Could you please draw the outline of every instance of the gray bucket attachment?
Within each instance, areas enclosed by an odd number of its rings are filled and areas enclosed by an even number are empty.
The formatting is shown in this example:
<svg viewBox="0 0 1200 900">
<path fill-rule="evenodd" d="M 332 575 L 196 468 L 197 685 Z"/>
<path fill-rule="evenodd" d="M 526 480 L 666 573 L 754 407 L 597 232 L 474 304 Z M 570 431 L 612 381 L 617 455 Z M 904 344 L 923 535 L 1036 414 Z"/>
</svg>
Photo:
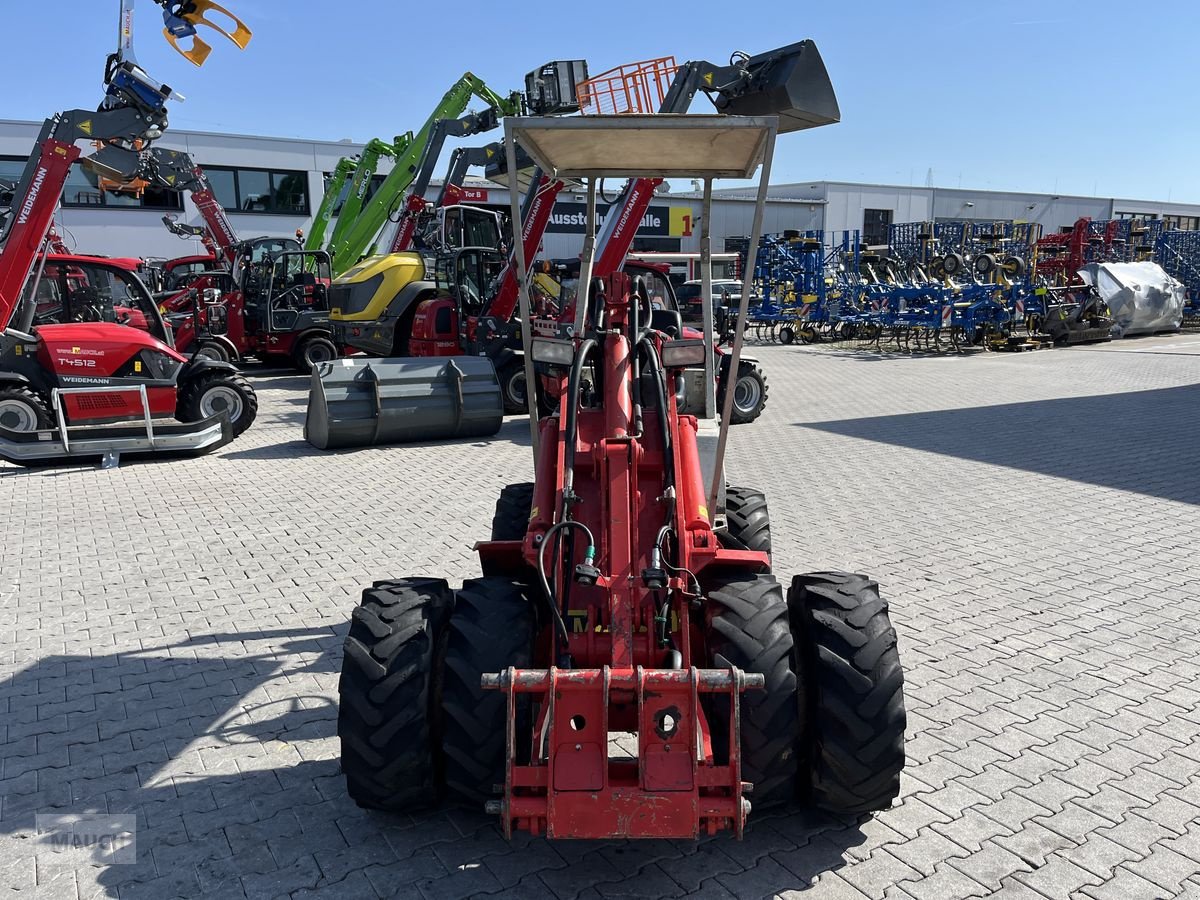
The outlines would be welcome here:
<svg viewBox="0 0 1200 900">
<path fill-rule="evenodd" d="M 751 57 L 746 64 L 752 78 L 744 87 L 726 94 L 713 94 L 714 105 L 724 114 L 748 116 L 779 116 L 779 133 L 786 133 L 840 122 L 840 111 L 834 90 L 821 56 L 811 39 Z"/>
<path fill-rule="evenodd" d="M 351 448 L 428 440 L 486 437 L 497 434 L 503 422 L 503 399 L 492 361 L 482 356 L 445 357 L 390 359 L 343 359 L 318 365 L 313 371 L 305 430 L 307 442 L 322 450 Z"/>
</svg>

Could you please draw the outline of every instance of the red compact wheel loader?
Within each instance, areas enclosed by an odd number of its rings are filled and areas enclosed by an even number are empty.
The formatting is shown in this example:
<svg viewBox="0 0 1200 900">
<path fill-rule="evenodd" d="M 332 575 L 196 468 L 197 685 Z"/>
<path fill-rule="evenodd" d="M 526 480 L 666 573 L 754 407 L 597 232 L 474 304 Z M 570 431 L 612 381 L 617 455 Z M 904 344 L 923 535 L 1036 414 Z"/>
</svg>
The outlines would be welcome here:
<svg viewBox="0 0 1200 900">
<path fill-rule="evenodd" d="M 678 312 L 654 309 L 645 281 L 616 270 L 594 279 L 595 231 L 589 224 L 574 321 L 532 320 L 525 255 L 518 251 L 525 358 L 556 381 L 561 399 L 557 412 L 539 420 L 530 401 L 535 480 L 502 490 L 489 541 L 477 545 L 483 574 L 454 591 L 439 577 L 379 581 L 363 593 L 346 641 L 340 691 L 339 732 L 348 793 L 362 806 L 402 812 L 449 799 L 486 806 L 509 836 L 518 829 L 555 838 L 691 838 L 728 829 L 741 837 L 749 812 L 800 800 L 844 814 L 885 809 L 898 794 L 905 719 L 896 635 L 874 580 L 837 572 L 797 576 L 787 592 L 773 574 L 765 497 L 757 490 L 727 486 L 722 467 L 734 397 L 728 393 L 716 426 L 711 293 L 704 284 L 704 338 L 683 339 Z M 816 47 L 806 42 L 696 73 L 722 88 L 721 116 L 610 115 L 509 120 L 506 127 L 508 157 L 520 143 L 545 171 L 585 180 L 593 210 L 598 179 L 637 175 L 704 179 L 707 224 L 714 178 L 760 178 L 751 247 L 758 241 L 776 133 L 838 121 L 836 100 Z M 679 412 L 679 398 L 690 386 L 701 394 L 688 402 L 703 418 Z M 686 382 L 682 373 L 702 363 L 709 377 Z M 705 226 L 701 237 L 708 282 L 711 239 Z M 620 734 L 632 735 L 636 753 L 618 751 Z M 736 366 L 743 341 L 738 334 L 731 355 Z"/>
<path fill-rule="evenodd" d="M 174 327 L 178 349 L 226 363 L 251 358 L 270 363 L 287 362 L 306 375 L 316 365 L 339 357 L 329 322 L 328 289 L 331 278 L 329 255 L 323 251 L 302 251 L 299 239 L 267 237 L 239 240 L 204 172 L 185 151 L 161 150 L 155 157 L 154 183 L 167 185 L 174 191 L 189 191 L 205 222 L 205 227 L 181 225 L 164 218 L 167 228 L 177 235 L 200 238 L 214 251 L 213 266 L 204 266 L 205 258 L 190 257 L 166 263 L 185 269 L 198 261 L 203 266 L 173 295 L 158 298 Z"/>
<path fill-rule="evenodd" d="M 18 185 L 0 231 L 0 458 L 21 464 L 58 462 L 80 457 L 101 457 L 106 465 L 115 465 L 120 455 L 206 452 L 229 442 L 253 421 L 257 406 L 253 390 L 232 365 L 202 358 L 188 358 L 176 351 L 157 306 L 134 273 L 117 261 L 85 256 L 56 256 L 46 253 L 52 216 L 72 164 L 80 157 L 79 140 L 97 142 L 99 150 L 82 163 L 108 180 L 123 182 L 155 177 L 159 152 L 150 146 L 167 127 L 166 102 L 176 95 L 137 66 L 132 53 L 132 3 L 122 2 L 121 50 L 109 58 L 105 74 L 106 96 L 98 111 L 72 110 L 48 118 Z M 174 417 L 184 424 L 155 425 L 155 418 Z M 164 8 L 168 17 L 180 11 Z"/>
</svg>

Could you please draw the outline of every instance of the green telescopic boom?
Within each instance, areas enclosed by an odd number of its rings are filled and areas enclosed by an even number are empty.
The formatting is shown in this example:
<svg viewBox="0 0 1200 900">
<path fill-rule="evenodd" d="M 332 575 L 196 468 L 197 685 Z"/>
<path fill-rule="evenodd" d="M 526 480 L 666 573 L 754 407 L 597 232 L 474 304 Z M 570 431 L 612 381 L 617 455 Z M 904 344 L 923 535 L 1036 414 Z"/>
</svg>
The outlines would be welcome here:
<svg viewBox="0 0 1200 900">
<path fill-rule="evenodd" d="M 409 133 L 396 139 L 391 144 L 378 139 L 371 139 L 366 145 L 360 155 L 346 195 L 338 216 L 334 223 L 330 242 L 331 246 L 340 241 L 359 217 L 367 200 L 374 177 L 378 169 L 380 160 L 384 157 L 394 160 L 406 151 L 413 137 Z"/>
<path fill-rule="evenodd" d="M 334 172 L 329 180 L 320 205 L 316 213 L 305 244 L 305 249 L 310 251 L 323 249 L 325 235 L 337 204 L 348 186 L 348 180 L 355 171 L 358 161 L 352 157 L 344 157 L 338 162 Z"/>
<path fill-rule="evenodd" d="M 344 206 L 328 248 L 332 260 L 334 276 L 340 275 L 356 264 L 371 247 L 393 211 L 416 176 L 420 162 L 434 125 L 441 119 L 456 118 L 464 112 L 472 96 L 496 108 L 502 116 L 520 113 L 521 98 L 519 93 L 503 97 L 496 94 L 474 75 L 467 71 L 446 94 L 408 146 L 396 155 L 393 169 L 352 220 Z M 351 203 L 355 196 L 353 186 L 346 203 Z M 354 180 L 359 181 L 362 169 L 361 162 Z"/>
</svg>

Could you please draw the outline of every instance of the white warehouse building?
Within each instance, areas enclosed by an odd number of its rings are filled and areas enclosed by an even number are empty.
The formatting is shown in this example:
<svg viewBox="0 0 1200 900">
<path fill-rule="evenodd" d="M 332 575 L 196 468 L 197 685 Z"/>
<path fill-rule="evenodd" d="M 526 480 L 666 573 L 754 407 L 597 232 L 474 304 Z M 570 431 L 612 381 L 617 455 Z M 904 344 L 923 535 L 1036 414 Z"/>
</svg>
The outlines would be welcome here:
<svg viewBox="0 0 1200 900">
<path fill-rule="evenodd" d="M 1166 220 L 1167 227 L 1200 231 L 1200 205 L 1140 200 L 814 181 L 771 186 L 764 227 L 768 233 L 789 230 L 860 231 L 868 244 L 885 244 L 889 224 L 914 221 L 959 220 L 1037 222 L 1047 234 L 1066 228 L 1081 216 L 1103 219 L 1144 216 Z M 359 154 L 363 144 L 170 130 L 158 146 L 186 151 L 205 169 L 239 236 L 288 236 L 308 229 L 339 158 Z M 172 257 L 202 252 L 199 240 L 175 238 L 161 223 L 165 214 L 190 224 L 203 224 L 190 198 L 168 191 L 148 190 L 140 197 L 102 192 L 93 176 L 76 166 L 64 192 L 55 222 L 67 245 L 80 252 L 119 256 Z M 699 248 L 699 193 L 674 191 L 658 194 L 646 216 L 633 249 L 672 252 L 696 252 Z M 716 251 L 731 247 L 750 232 L 754 197 L 744 188 L 716 189 L 711 230 Z M 566 258 L 580 252 L 586 207 L 582 193 L 562 194 L 541 249 L 546 258 Z M 16 182 L 35 143 L 41 124 L 27 121 L 0 121 L 0 181 Z M 509 199 L 506 187 L 471 177 L 472 201 L 508 213 Z M 389 170 L 384 159 L 377 181 Z M 436 194 L 437 182 L 429 190 L 430 200 Z"/>
</svg>

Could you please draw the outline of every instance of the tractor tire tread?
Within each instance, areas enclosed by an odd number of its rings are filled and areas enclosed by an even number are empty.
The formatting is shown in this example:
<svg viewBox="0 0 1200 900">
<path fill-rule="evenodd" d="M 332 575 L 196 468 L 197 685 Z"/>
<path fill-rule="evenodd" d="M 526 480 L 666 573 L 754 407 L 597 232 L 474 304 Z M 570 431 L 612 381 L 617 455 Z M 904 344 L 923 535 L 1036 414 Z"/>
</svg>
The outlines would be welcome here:
<svg viewBox="0 0 1200 900">
<path fill-rule="evenodd" d="M 796 576 L 789 591 L 788 604 L 809 690 L 805 699 L 809 720 L 809 798 L 817 807 L 839 814 L 861 814 L 889 808 L 899 792 L 899 777 L 904 765 L 904 736 L 906 720 L 903 698 L 903 674 L 899 658 L 896 632 L 891 624 L 886 601 L 879 596 L 877 583 L 866 576 L 839 572 L 827 572 Z"/>
<path fill-rule="evenodd" d="M 47 429 L 53 427 L 50 409 L 44 398 L 37 392 L 20 384 L 0 384 L 0 396 L 7 396 L 25 403 L 32 409 L 37 420 L 38 430 Z"/>
<path fill-rule="evenodd" d="M 439 750 L 441 668 L 452 598 L 448 584 L 442 579 L 414 578 L 380 582 L 363 591 L 361 603 L 354 611 L 345 644 L 339 690 L 338 732 L 342 750 L 342 767 L 350 796 L 362 807 L 398 812 L 435 807 L 442 793 L 441 763 Z"/>
<path fill-rule="evenodd" d="M 769 385 L 761 367 L 757 363 L 744 359 L 739 361 L 738 375 L 734 382 L 735 392 L 737 382 L 746 376 L 751 374 L 757 379 L 760 390 L 759 401 L 752 411 L 740 411 L 735 403 L 731 411 L 730 423 L 734 425 L 748 424 L 753 422 L 760 417 L 767 404 L 769 392 Z M 724 395 L 727 385 L 728 379 L 722 377 L 717 405 L 718 412 L 724 408 Z"/>
<path fill-rule="evenodd" d="M 220 381 L 231 382 L 242 395 L 245 408 L 241 417 L 235 422 L 231 423 L 235 437 L 245 432 L 256 419 L 259 406 L 256 392 L 247 378 L 239 372 L 211 372 L 195 378 L 180 388 L 178 407 L 182 416 L 181 421 L 195 422 L 201 420 L 200 401 L 206 389 L 213 384 Z"/>
<path fill-rule="evenodd" d="M 336 360 L 339 355 L 338 347 L 331 338 L 322 334 L 315 334 L 303 340 L 297 347 L 293 356 L 293 365 L 299 374 L 310 374 L 314 367 L 308 360 L 308 348 L 316 343 L 327 344 L 331 351 L 331 360 Z"/>
<path fill-rule="evenodd" d="M 491 527 L 491 541 L 499 541 L 524 540 L 533 505 L 534 483 L 513 483 L 502 488 L 497 500 Z"/>
<path fill-rule="evenodd" d="M 727 548 L 763 552 L 770 556 L 772 550 L 769 512 L 766 495 L 753 487 L 726 487 L 726 511 L 727 525 L 720 535 L 722 542 Z"/>
<path fill-rule="evenodd" d="M 454 611 L 449 623 L 442 700 L 446 783 L 451 800 L 479 807 L 493 796 L 493 785 L 504 783 L 507 757 L 507 692 L 481 689 L 481 675 L 503 671 L 509 667 L 528 668 L 532 661 L 535 613 L 524 588 L 506 577 L 469 578 L 457 593 Z M 531 727 L 530 705 L 526 696 L 518 705 L 517 738 L 527 744 Z"/>
<path fill-rule="evenodd" d="M 741 700 L 742 778 L 755 784 L 751 799 L 755 809 L 765 809 L 789 802 L 794 798 L 798 763 L 797 754 L 801 724 L 796 696 L 798 679 L 793 664 L 793 641 L 782 587 L 772 575 L 734 576 L 709 588 L 709 647 L 715 665 L 734 666 L 748 673 L 761 673 L 766 679 L 765 690 L 746 693 Z M 712 699 L 714 752 L 722 759 L 727 758 L 727 736 L 722 728 L 728 714 L 728 701 L 717 695 Z"/>
</svg>

